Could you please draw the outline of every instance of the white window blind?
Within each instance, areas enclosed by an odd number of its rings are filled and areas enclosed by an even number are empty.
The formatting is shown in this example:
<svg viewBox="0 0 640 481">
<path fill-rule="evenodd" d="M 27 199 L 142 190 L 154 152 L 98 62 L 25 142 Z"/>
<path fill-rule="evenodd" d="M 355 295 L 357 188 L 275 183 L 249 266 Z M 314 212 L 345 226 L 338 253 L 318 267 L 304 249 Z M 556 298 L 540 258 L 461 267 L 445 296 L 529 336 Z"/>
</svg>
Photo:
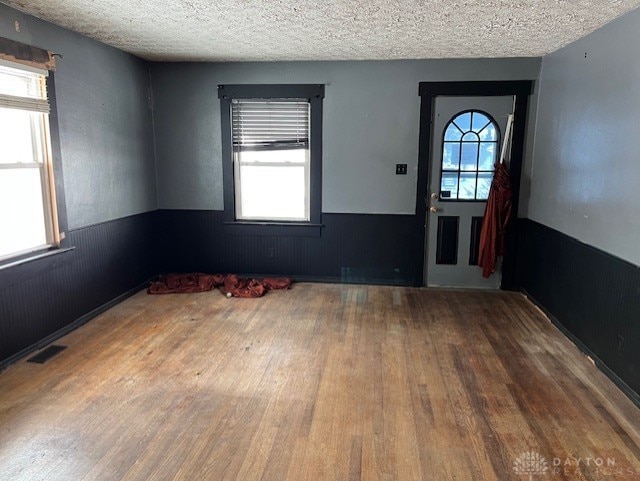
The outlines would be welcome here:
<svg viewBox="0 0 640 481">
<path fill-rule="evenodd" d="M 43 71 L 29 70 L 13 68 L 0 65 L 0 107 L 24 110 L 33 112 L 48 113 L 50 109 L 47 95 L 46 84 L 47 71 Z"/>
<path fill-rule="evenodd" d="M 310 105 L 307 100 L 232 100 L 232 124 L 233 144 L 235 148 L 275 149 L 308 147 L 309 139 L 309 117 Z"/>
</svg>

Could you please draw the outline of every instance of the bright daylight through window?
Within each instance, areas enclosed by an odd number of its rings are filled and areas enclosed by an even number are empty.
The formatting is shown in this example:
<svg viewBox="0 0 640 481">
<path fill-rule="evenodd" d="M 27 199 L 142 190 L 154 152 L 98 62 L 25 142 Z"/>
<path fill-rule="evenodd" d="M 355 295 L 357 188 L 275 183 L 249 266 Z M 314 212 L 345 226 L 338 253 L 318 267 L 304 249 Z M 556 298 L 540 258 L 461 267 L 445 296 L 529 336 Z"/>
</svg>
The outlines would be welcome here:
<svg viewBox="0 0 640 481">
<path fill-rule="evenodd" d="M 468 111 L 457 114 L 447 125 L 444 135 L 442 159 L 440 200 L 487 200 L 494 172 L 494 166 L 497 159 L 500 132 L 497 125 L 486 113 L 478 111 Z"/>
<path fill-rule="evenodd" d="M 47 71 L 19 67 L 14 68 L 2 63 L 0 67 L 0 259 L 14 256 L 58 243 L 56 219 L 54 211 L 52 169 L 50 155 L 48 115 L 49 111 L 46 84 Z"/>
<path fill-rule="evenodd" d="M 232 103 L 232 118 L 233 152 L 236 219 L 245 220 L 310 221 L 310 105 L 307 100 L 287 99 L 234 99 Z"/>
</svg>

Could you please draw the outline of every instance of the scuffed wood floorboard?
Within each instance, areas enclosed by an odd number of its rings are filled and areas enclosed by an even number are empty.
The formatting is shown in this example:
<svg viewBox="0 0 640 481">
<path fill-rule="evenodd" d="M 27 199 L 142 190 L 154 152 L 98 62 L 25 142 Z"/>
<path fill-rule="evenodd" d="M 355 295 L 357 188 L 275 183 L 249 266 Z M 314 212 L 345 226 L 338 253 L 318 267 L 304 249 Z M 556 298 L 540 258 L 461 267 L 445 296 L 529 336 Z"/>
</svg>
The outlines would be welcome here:
<svg viewBox="0 0 640 481">
<path fill-rule="evenodd" d="M 56 342 L 69 348 L 43 365 L 19 361 L 0 374 L 0 480 L 121 480 L 402 481 L 527 480 L 530 474 L 514 471 L 514 462 L 522 453 L 533 452 L 546 458 L 547 470 L 531 473 L 534 479 L 581 480 L 640 480 L 640 411 L 525 298 L 517 293 L 433 290 L 374 286 L 299 284 L 287 292 L 272 292 L 260 299 L 227 299 L 218 292 L 184 295 L 149 296 L 141 292 Z"/>
</svg>

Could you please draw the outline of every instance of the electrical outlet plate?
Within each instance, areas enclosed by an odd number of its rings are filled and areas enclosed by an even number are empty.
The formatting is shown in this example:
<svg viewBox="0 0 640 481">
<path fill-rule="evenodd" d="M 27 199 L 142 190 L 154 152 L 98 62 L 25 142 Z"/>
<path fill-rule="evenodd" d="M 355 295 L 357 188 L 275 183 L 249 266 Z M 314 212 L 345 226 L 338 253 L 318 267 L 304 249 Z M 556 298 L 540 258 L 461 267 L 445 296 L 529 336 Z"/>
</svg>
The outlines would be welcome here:
<svg viewBox="0 0 640 481">
<path fill-rule="evenodd" d="M 407 173 L 407 164 L 396 164 L 396 175 L 406 175 Z"/>
</svg>

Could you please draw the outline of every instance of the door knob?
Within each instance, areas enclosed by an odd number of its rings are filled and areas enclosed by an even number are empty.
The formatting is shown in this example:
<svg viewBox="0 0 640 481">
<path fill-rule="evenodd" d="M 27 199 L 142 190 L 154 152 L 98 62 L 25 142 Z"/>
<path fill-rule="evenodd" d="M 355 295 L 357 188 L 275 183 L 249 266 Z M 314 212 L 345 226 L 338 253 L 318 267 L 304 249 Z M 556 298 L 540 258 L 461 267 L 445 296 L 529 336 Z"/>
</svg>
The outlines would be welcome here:
<svg viewBox="0 0 640 481">
<path fill-rule="evenodd" d="M 437 213 L 439 211 L 438 207 L 432 206 L 429 209 L 429 211 L 432 213 Z"/>
</svg>

